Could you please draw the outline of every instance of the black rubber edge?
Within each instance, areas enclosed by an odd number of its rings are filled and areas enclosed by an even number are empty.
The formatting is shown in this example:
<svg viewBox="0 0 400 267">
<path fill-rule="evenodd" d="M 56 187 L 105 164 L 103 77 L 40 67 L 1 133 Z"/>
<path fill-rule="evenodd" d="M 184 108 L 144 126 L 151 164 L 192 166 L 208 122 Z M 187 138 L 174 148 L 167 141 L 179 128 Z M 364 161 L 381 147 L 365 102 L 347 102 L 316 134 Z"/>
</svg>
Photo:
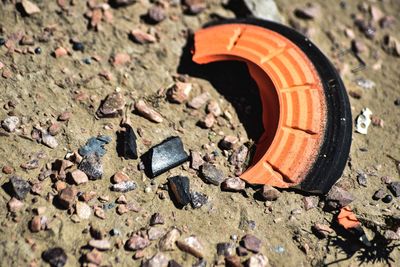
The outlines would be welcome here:
<svg viewBox="0 0 400 267">
<path fill-rule="evenodd" d="M 323 86 L 327 105 L 327 123 L 323 141 L 317 158 L 306 177 L 300 184 L 294 187 L 307 192 L 326 194 L 341 176 L 345 167 L 349 155 L 352 137 L 352 119 L 349 100 L 345 87 L 337 71 L 327 57 L 305 36 L 293 29 L 278 23 L 270 21 L 251 18 L 245 19 L 231 19 L 220 21 L 214 21 L 209 23 L 204 26 L 206 28 L 219 25 L 237 23 L 255 25 L 271 30 L 280 34 L 296 44 L 305 54 L 313 64 L 319 75 Z"/>
</svg>

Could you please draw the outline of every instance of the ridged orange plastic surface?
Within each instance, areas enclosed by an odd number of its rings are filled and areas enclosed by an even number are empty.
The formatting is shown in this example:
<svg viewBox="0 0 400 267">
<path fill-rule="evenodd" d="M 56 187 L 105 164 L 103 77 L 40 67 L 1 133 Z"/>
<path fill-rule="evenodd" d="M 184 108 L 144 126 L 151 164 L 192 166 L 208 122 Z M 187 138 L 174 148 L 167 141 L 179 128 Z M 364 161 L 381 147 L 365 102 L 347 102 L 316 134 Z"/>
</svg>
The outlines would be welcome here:
<svg viewBox="0 0 400 267">
<path fill-rule="evenodd" d="M 324 135 L 326 116 L 326 102 L 321 81 L 313 65 L 304 53 L 292 42 L 276 32 L 257 26 L 246 24 L 226 24 L 203 29 L 196 32 L 193 59 L 196 63 L 202 64 L 225 60 L 237 60 L 246 62 L 251 76 L 256 82 L 259 88 L 263 110 L 263 125 L 265 132 L 258 141 L 253 163 L 240 177 L 252 184 L 269 184 L 273 186 L 284 188 L 294 186 L 303 181 L 317 157 Z"/>
</svg>

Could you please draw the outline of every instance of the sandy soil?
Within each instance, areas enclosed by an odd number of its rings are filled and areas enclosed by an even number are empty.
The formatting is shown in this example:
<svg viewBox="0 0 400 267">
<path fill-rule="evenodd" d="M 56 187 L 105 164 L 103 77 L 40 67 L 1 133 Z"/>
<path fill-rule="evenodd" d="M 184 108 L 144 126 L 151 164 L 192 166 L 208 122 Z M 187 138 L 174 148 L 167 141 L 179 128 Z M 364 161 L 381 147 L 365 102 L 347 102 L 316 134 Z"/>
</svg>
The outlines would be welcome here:
<svg viewBox="0 0 400 267">
<path fill-rule="evenodd" d="M 13 166 L 16 175 L 37 184 L 41 167 L 84 145 L 88 138 L 102 134 L 112 136 L 113 141 L 106 146 L 107 152 L 103 159 L 104 171 L 103 179 L 77 186 L 80 192 L 96 191 L 97 196 L 109 197 L 108 203 L 113 203 L 122 194 L 110 191 L 110 177 L 117 171 L 123 169 L 138 185 L 138 189 L 124 194 L 126 198 L 136 200 L 142 208 L 141 212 L 118 215 L 114 204 L 105 212 L 106 220 L 93 215 L 87 220 L 74 221 L 70 212 L 59 209 L 49 201 L 49 196 L 58 194 L 50 178 L 40 181 L 42 189 L 38 194 L 28 194 L 20 211 L 11 213 L 6 207 L 11 197 L 5 189 L 0 190 L 0 250 L 1 266 L 46 266 L 41 257 L 42 252 L 51 247 L 61 246 L 68 255 L 67 267 L 85 264 L 84 255 L 89 252 L 90 226 L 101 229 L 112 245 L 112 249 L 103 252 L 102 266 L 139 266 L 142 260 L 134 260 L 134 252 L 124 249 L 123 245 L 133 232 L 148 228 L 150 216 L 157 211 L 165 218 L 164 230 L 175 226 L 182 231 L 182 236 L 196 235 L 203 242 L 205 259 L 210 266 L 224 261 L 216 256 L 216 243 L 230 241 L 232 234 L 240 238 L 247 233 L 252 233 L 263 241 L 261 253 L 268 257 L 270 266 L 319 266 L 336 262 L 339 266 L 372 265 L 387 265 L 384 259 L 368 258 L 364 249 L 355 251 L 345 250 L 355 246 L 333 232 L 328 238 L 318 239 L 310 229 L 316 223 L 330 224 L 335 216 L 319 207 L 306 211 L 303 207 L 304 195 L 293 191 L 283 191 L 278 200 L 271 203 L 257 200 L 253 196 L 255 189 L 249 187 L 244 194 L 223 192 L 219 187 L 205 184 L 187 163 L 153 179 L 148 179 L 137 167 L 139 160 L 127 161 L 118 157 L 116 150 L 116 133 L 121 118 L 96 119 L 95 113 L 102 100 L 119 86 L 128 104 L 143 98 L 162 114 L 164 121 L 159 125 L 133 113 L 129 115 L 134 129 L 141 128 L 144 134 L 138 138 L 139 155 L 145 152 L 151 147 L 172 135 L 181 137 L 186 150 L 200 151 L 204 155 L 208 152 L 219 151 L 215 164 L 228 176 L 234 176 L 226 156 L 216 145 L 225 134 L 238 136 L 241 144 L 260 136 L 260 106 L 257 90 L 241 64 L 214 64 L 194 71 L 181 66 L 188 56 L 183 53 L 189 31 L 195 31 L 215 16 L 234 18 L 235 13 L 216 0 L 210 0 L 205 11 L 195 16 L 183 14 L 181 5 L 168 7 L 167 19 L 156 25 L 145 24 L 141 18 L 152 4 L 145 0 L 125 8 L 111 9 L 113 19 L 110 24 L 102 20 L 100 31 L 88 29 L 88 20 L 83 15 L 89 9 L 85 1 L 77 1 L 64 12 L 55 1 L 36 1 L 42 12 L 25 17 L 8 1 L 0 3 L 0 35 L 5 37 L 20 31 L 35 38 L 33 48 L 41 47 L 41 55 L 26 53 L 8 52 L 5 46 L 0 47 L 0 60 L 11 73 L 9 78 L 0 77 L 0 120 L 14 114 L 23 121 L 17 132 L 0 137 L 0 167 Z M 343 8 L 338 1 L 314 1 L 320 5 L 320 14 L 314 19 L 306 21 L 297 18 L 292 14 L 295 8 L 304 6 L 307 1 L 288 1 L 278 0 L 277 4 L 285 20 L 307 28 L 311 38 L 341 70 L 347 90 L 361 94 L 361 99 L 350 98 L 354 120 L 364 106 L 385 122 L 383 127 L 371 125 L 367 136 L 354 133 L 349 162 L 339 183 L 356 197 L 351 206 L 364 225 L 369 239 L 389 229 L 388 219 L 400 216 L 398 197 L 388 204 L 372 200 L 373 193 L 381 188 L 389 192 L 380 177 L 388 176 L 394 181 L 399 179 L 400 141 L 400 107 L 393 103 L 400 95 L 399 57 L 386 53 L 382 48 L 383 36 L 389 34 L 399 39 L 400 22 L 396 20 L 392 28 L 382 29 L 378 26 L 376 35 L 372 40 L 365 37 L 354 25 L 352 14 L 369 14 L 356 6 L 363 4 L 379 7 L 385 14 L 396 17 L 400 10 L 397 1 L 352 1 Z M 206 114 L 204 108 L 194 111 L 184 105 L 170 104 L 158 90 L 170 87 L 177 72 L 190 75 L 187 79 L 194 85 L 189 99 L 207 90 L 224 111 L 229 111 L 234 117 L 229 121 L 219 116 L 217 125 L 212 130 L 199 128 L 196 124 Z M 200 209 L 177 209 L 168 196 L 164 199 L 159 198 L 160 186 L 166 183 L 168 177 L 179 174 L 189 176 L 192 189 L 208 194 L 209 202 Z M 21 135 L 30 137 L 34 126 L 49 127 L 63 111 L 73 112 L 69 122 L 59 122 L 62 130 L 55 137 L 59 144 L 54 150 Z M 359 64 L 349 53 L 338 59 L 339 51 L 350 48 L 351 40 L 344 32 L 346 28 L 353 29 L 356 38 L 366 45 L 367 51 L 360 54 L 367 67 L 355 73 L 350 71 Z M 129 31 L 137 27 L 156 31 L 159 40 L 153 44 L 139 45 L 128 38 Z M 48 229 L 33 234 L 28 227 L 37 207 L 46 207 L 44 214 L 48 219 Z M 198 259 L 177 249 L 165 254 L 185 266 L 191 266 Z M 115 53 L 128 53 L 132 59 L 126 65 L 113 67 L 108 60 Z M 42 152 L 46 157 L 39 159 L 39 168 L 26 171 L 19 166 L 37 156 Z M 392 252 L 384 257 L 395 267 L 400 260 L 400 251 L 395 247 Z M 363 89 L 355 82 L 357 78 L 371 79 L 376 84 L 372 89 Z M 76 38 L 85 44 L 84 52 L 72 51 L 70 38 Z M 159 250 L 154 240 L 144 251 L 145 258 L 149 258 Z M 67 48 L 70 54 L 56 59 L 51 53 L 60 46 Z M 54 29 L 47 43 L 38 41 L 45 27 Z M 367 173 L 367 186 L 357 184 L 357 173 Z M 109 81 L 97 74 L 106 70 L 114 77 Z M 1 186 L 8 182 L 10 175 L 2 173 L 0 179 Z M 87 203 L 92 207 L 102 204 L 97 197 Z M 83 59 L 98 56 L 102 59 L 86 64 Z M 112 229 L 119 229 L 120 235 L 112 236 L 108 233 Z M 232 71 L 243 74 L 233 77 L 226 74 Z M 222 82 L 215 74 L 217 70 L 225 78 Z M 30 46 L 17 45 L 22 50 Z M 10 107 L 9 101 L 13 101 L 16 107 Z"/>
</svg>

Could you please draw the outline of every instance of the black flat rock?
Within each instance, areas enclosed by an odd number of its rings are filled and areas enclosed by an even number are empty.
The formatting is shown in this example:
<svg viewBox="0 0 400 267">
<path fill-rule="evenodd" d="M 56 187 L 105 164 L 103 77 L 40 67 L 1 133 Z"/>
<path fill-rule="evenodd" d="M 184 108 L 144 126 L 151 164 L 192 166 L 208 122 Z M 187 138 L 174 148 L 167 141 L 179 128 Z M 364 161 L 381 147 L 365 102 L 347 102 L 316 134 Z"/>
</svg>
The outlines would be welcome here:
<svg viewBox="0 0 400 267">
<path fill-rule="evenodd" d="M 153 147 L 147 152 L 143 155 L 142 160 L 145 167 L 145 171 L 148 176 L 152 178 L 157 176 L 175 167 L 180 165 L 189 159 L 189 155 L 185 151 L 183 147 L 183 143 L 179 137 L 170 137 L 165 140 L 161 143 Z"/>
<path fill-rule="evenodd" d="M 190 185 L 188 177 L 182 176 L 175 176 L 168 179 L 168 185 L 170 192 L 170 193 L 173 198 L 174 203 L 180 208 L 185 206 L 191 201 L 190 190 Z"/>
<path fill-rule="evenodd" d="M 126 159 L 137 159 L 138 157 L 137 148 L 137 144 L 136 142 L 137 138 L 135 133 L 132 127 L 128 124 L 124 124 L 121 126 L 125 128 L 125 130 L 123 131 L 118 132 L 117 143 L 117 148 L 118 154 Z"/>
</svg>

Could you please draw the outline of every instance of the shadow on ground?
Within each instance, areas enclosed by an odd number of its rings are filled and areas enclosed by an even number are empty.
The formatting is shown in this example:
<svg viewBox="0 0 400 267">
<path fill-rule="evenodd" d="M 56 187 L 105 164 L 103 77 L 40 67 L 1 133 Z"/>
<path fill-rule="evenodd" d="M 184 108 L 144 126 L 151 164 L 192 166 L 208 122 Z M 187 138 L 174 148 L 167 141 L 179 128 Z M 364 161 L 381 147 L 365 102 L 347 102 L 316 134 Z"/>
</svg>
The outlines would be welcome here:
<svg viewBox="0 0 400 267">
<path fill-rule="evenodd" d="M 262 117 L 262 106 L 257 86 L 255 82 L 251 77 L 245 63 L 236 61 L 230 61 L 218 62 L 202 65 L 197 64 L 192 61 L 192 57 L 191 50 L 193 46 L 193 36 L 188 38 L 187 43 L 183 49 L 178 71 L 179 74 L 187 74 L 193 77 L 204 79 L 209 81 L 212 85 L 227 101 L 231 103 L 234 108 L 250 139 L 257 141 L 263 132 Z"/>
</svg>

